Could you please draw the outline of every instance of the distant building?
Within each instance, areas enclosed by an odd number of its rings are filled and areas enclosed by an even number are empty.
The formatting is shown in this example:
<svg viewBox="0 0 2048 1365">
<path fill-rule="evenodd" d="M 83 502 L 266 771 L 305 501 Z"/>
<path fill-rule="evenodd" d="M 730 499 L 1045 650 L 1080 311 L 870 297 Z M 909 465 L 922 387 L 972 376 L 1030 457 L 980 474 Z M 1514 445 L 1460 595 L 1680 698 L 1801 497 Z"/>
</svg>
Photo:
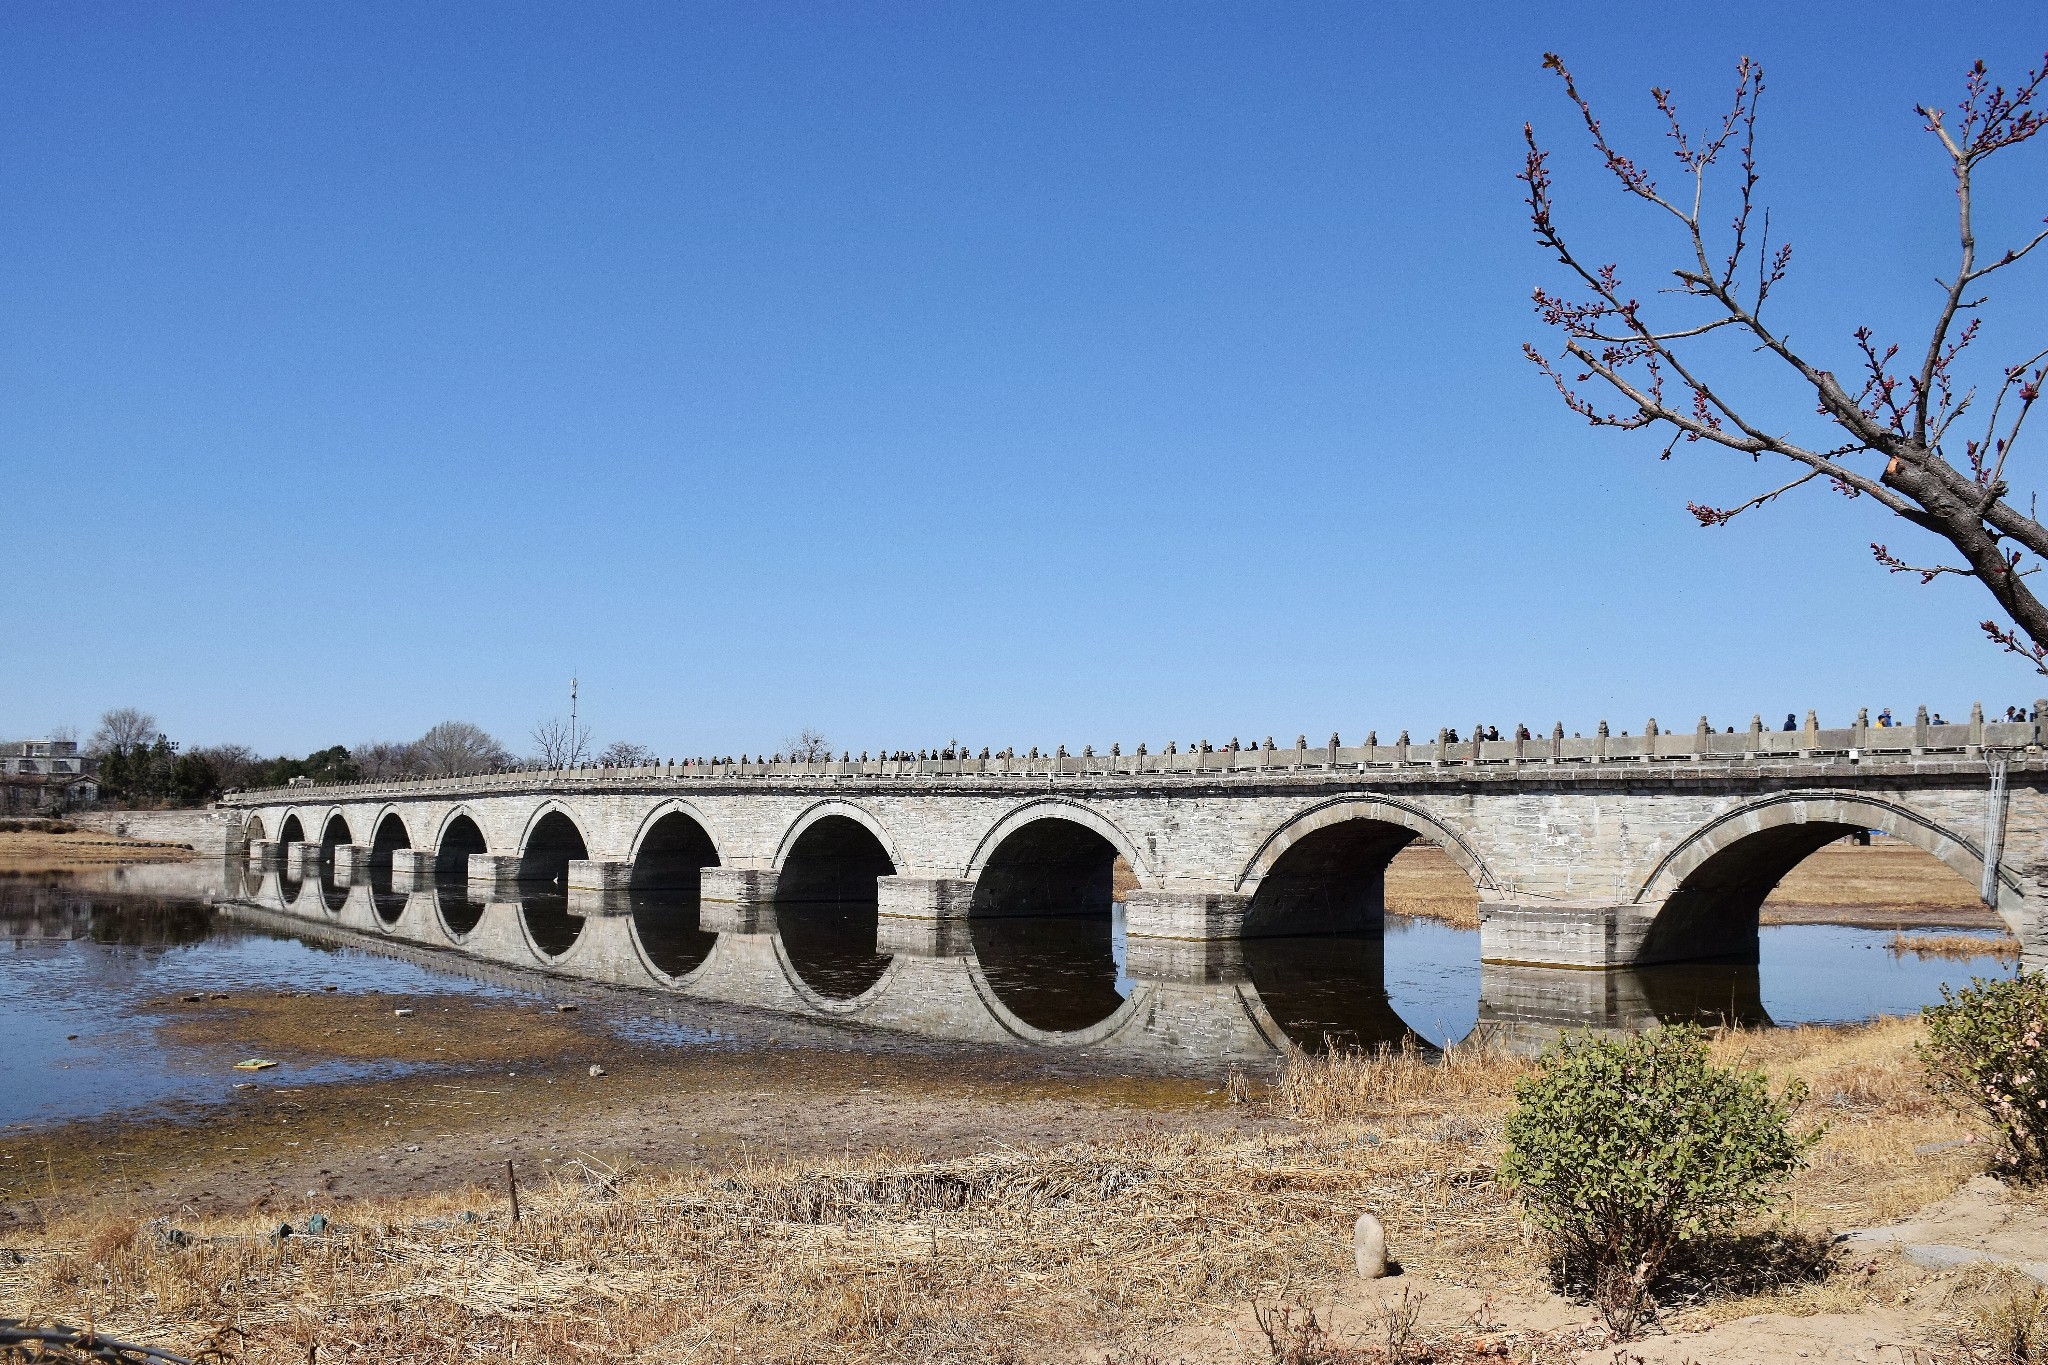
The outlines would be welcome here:
<svg viewBox="0 0 2048 1365">
<path fill-rule="evenodd" d="M 99 798 L 99 785 L 93 774 L 96 761 L 79 753 L 75 741 L 49 739 L 0 744 L 0 813 L 26 812 L 94 804 Z"/>
</svg>

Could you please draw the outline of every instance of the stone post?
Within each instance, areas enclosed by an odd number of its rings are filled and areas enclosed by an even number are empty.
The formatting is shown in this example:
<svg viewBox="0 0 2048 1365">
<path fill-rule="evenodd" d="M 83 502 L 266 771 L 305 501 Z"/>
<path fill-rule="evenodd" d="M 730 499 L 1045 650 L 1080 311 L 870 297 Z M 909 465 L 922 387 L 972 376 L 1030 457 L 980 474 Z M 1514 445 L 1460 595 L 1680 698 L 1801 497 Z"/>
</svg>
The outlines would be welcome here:
<svg viewBox="0 0 2048 1365">
<path fill-rule="evenodd" d="M 633 864 L 629 861 L 614 861 L 583 859 L 568 862 L 566 885 L 568 889 L 605 892 L 629 890 Z"/>
<path fill-rule="evenodd" d="M 1562 748 L 1564 740 L 1564 734 L 1561 721 L 1554 723 L 1553 729 L 1550 740 L 1550 759 L 1554 762 L 1562 760 Z"/>
<path fill-rule="evenodd" d="M 1594 741 L 1594 747 L 1592 757 L 1592 762 L 1599 763 L 1606 761 L 1610 730 L 1607 722 L 1603 719 L 1598 724 Z"/>
<path fill-rule="evenodd" d="M 1816 710 L 1809 708 L 1803 732 L 1801 752 L 1802 756 L 1811 757 L 1817 754 L 1819 749 L 1819 729 Z"/>
<path fill-rule="evenodd" d="M 1763 729 L 1760 714 L 1753 714 L 1749 729 L 1749 745 L 1745 754 L 1746 758 L 1757 758 L 1763 750 Z"/>
<path fill-rule="evenodd" d="M 1157 891 L 1141 888 L 1126 894 L 1127 937 L 1191 940 L 1232 939 L 1240 936 L 1251 897 L 1242 894 L 1222 892 Z"/>
<path fill-rule="evenodd" d="M 1697 759 L 1704 760 L 1709 756 L 1711 748 L 1711 727 L 1706 716 L 1702 715 L 1699 719 L 1695 733 L 1694 753 Z"/>
<path fill-rule="evenodd" d="M 505 887 L 517 882 L 519 872 L 520 858 L 516 855 L 481 853 L 470 855 L 467 864 L 467 878 L 470 883 L 494 887 Z"/>
<path fill-rule="evenodd" d="M 1912 743 L 1912 753 L 1917 756 L 1925 753 L 1927 746 L 1929 721 L 1928 710 L 1924 704 L 1917 707 L 1913 726 Z"/>
<path fill-rule="evenodd" d="M 1645 742 L 1643 759 L 1645 763 L 1654 761 L 1656 756 L 1657 742 L 1660 733 L 1656 719 L 1652 716 L 1646 723 L 1644 731 L 1644 738 Z"/>
<path fill-rule="evenodd" d="M 1869 714 L 1867 706 L 1859 709 L 1853 728 L 1852 746 L 1860 750 L 1868 748 Z"/>
<path fill-rule="evenodd" d="M 371 850 L 368 846 L 351 845 L 336 845 L 334 849 L 334 872 L 336 883 L 350 886 L 359 880 L 367 880 L 370 873 Z"/>
<path fill-rule="evenodd" d="M 749 934 L 774 933 L 776 928 L 773 903 L 779 874 L 771 870 L 708 866 L 700 870 L 699 924 L 707 932 Z"/>
<path fill-rule="evenodd" d="M 1408 733 L 1405 729 L 1399 732 L 1396 745 L 1396 761 L 1404 766 L 1409 763 L 1410 738 Z"/>
<path fill-rule="evenodd" d="M 1981 702 L 1973 702 L 1969 719 L 1969 746 L 1974 751 L 1981 750 L 1984 743 L 1984 716 Z"/>
</svg>

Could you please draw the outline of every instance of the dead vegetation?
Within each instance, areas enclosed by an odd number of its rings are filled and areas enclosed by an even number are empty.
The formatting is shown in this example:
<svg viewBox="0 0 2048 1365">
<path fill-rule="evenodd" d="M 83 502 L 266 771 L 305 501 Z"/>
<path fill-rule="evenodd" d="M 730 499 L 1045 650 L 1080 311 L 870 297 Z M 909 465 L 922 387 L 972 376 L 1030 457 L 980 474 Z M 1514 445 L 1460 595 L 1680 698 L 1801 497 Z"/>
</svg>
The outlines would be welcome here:
<svg viewBox="0 0 2048 1365">
<path fill-rule="evenodd" d="M 2005 966 L 2019 960 L 2019 942 L 2008 934 L 1996 937 L 1968 934 L 1938 934 L 1894 932 L 1887 944 L 1887 951 L 1895 958 L 1909 955 L 1921 959 L 1969 960 L 1989 955 Z"/>
<path fill-rule="evenodd" d="M 1295 1055 L 1275 1081 L 1237 1086 L 1242 1099 L 1292 1121 L 1277 1130 L 1214 1135 L 1141 1120 L 1115 1139 L 929 1161 L 883 1155 L 633 1170 L 594 1161 L 560 1164 L 552 1181 L 521 1184 L 522 1218 L 514 1223 L 503 1185 L 348 1205 L 323 1227 L 307 1222 L 316 1207 L 165 1222 L 128 1203 L 57 1214 L 0 1257 L 0 1300 L 39 1318 L 92 1323 L 126 1338 L 195 1350 L 239 1332 L 248 1361 L 518 1358 L 561 1360 L 993 1361 L 1058 1358 L 1177 1359 L 1166 1345 L 1241 1331 L 1253 1303 L 1293 1361 L 1464 1360 L 1505 1353 L 1503 1329 L 1372 1319 L 1308 1331 L 1304 1311 L 1351 1280 L 1350 1222 L 1364 1209 L 1380 1215 L 1406 1274 L 1513 1299 L 1541 1299 L 1545 1270 L 1493 1176 L 1513 1082 L 1530 1064 L 1480 1040 L 1437 1059 L 1423 1050 Z M 1699 1324 L 1761 1311 L 1840 1311 L 1898 1290 L 1893 1281 L 1831 1264 L 1822 1231 L 1877 1222 L 1953 1192 L 1981 1162 L 1981 1148 L 1915 1153 L 1963 1129 L 1920 1085 L 1909 1058 L 1918 1023 L 1893 1021 L 1860 1027 L 1727 1033 L 1714 1044 L 1718 1057 L 1809 1082 L 1806 1119 L 1826 1118 L 1829 1132 L 1793 1188 L 1789 1220 L 1718 1254 L 1749 1269 L 1731 1281 L 1704 1254 L 1673 1290 L 1672 1320 Z M 1571 1340 L 1523 1332 L 1518 1359 L 1566 1358 Z"/>
<path fill-rule="evenodd" d="M 189 860 L 197 856 L 189 845 L 129 838 L 60 824 L 31 828 L 28 822 L 9 822 L 21 826 L 12 830 L 0 829 L 0 875 L 95 869 L 115 865 Z"/>
</svg>

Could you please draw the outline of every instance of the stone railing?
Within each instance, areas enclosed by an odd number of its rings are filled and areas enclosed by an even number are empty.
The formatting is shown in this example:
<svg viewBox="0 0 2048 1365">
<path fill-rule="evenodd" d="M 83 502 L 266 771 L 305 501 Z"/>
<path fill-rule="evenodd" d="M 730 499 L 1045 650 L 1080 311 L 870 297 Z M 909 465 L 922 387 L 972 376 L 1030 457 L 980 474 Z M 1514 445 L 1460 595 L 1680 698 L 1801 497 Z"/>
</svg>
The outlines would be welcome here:
<svg viewBox="0 0 2048 1365">
<path fill-rule="evenodd" d="M 1809 710 L 1804 726 L 1790 730 L 1767 730 L 1756 717 L 1746 730 L 1715 732 L 1704 719 L 1691 731 L 1662 731 L 1653 718 L 1640 735 L 1612 734 L 1603 720 L 1593 736 L 1564 736 L 1561 724 L 1548 735 L 1494 739 L 1454 738 L 1449 730 L 1418 744 L 1404 731 L 1389 745 L 1370 733 L 1364 744 L 1309 746 L 1303 736 L 1292 746 L 1198 746 L 1155 753 L 1092 752 L 965 757 L 795 762 L 766 760 L 729 762 L 675 761 L 631 767 L 586 765 L 565 769 L 516 769 L 449 778 L 366 779 L 352 782 L 253 789 L 229 794 L 228 803 L 242 805 L 308 800 L 358 800 L 436 792 L 552 788 L 582 782 L 954 777 L 1202 775 L 1206 777 L 1311 771 L 1355 771 L 1381 769 L 1509 768 L 1532 765 L 1635 763 L 1735 764 L 1826 759 L 1979 758 L 1987 751 L 2039 749 L 2048 731 L 2048 699 L 2035 704 L 2033 721 L 1984 721 L 1978 707 L 1966 723 L 1932 724 L 1924 707 L 1911 723 L 1886 727 L 1872 724 L 1864 714 L 1850 727 L 1822 728 Z"/>
</svg>

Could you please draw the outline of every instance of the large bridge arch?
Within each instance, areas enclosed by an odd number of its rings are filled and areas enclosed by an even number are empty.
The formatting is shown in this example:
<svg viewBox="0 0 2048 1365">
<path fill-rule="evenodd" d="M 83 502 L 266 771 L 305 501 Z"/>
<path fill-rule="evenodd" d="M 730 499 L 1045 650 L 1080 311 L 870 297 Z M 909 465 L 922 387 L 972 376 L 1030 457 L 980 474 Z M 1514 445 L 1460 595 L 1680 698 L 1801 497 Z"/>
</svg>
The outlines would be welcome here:
<svg viewBox="0 0 2048 1365">
<path fill-rule="evenodd" d="M 459 803 L 445 810 L 435 823 L 431 847 L 439 851 L 450 832 L 459 822 L 465 822 L 474 830 L 484 846 L 474 851 L 489 852 L 489 836 L 485 833 L 486 823 L 482 816 L 467 803 Z"/>
<path fill-rule="evenodd" d="M 565 881 L 569 862 L 588 858 L 591 841 L 588 830 L 566 803 L 550 800 L 539 805 L 529 815 L 518 839 L 519 881 L 552 883 Z"/>
<path fill-rule="evenodd" d="M 637 865 L 647 844 L 648 837 L 667 817 L 680 815 L 693 822 L 709 842 L 718 866 L 727 862 L 729 841 L 723 837 L 717 825 L 699 805 L 681 797 L 673 797 L 661 801 L 650 808 L 636 827 L 629 846 L 628 860 Z"/>
<path fill-rule="evenodd" d="M 1040 797 L 1025 802 L 1007 812 L 978 842 L 962 875 L 977 881 L 987 869 L 990 861 L 1010 838 L 1029 825 L 1048 820 L 1058 820 L 1087 829 L 1112 846 L 1144 887 L 1151 888 L 1157 883 L 1156 873 L 1135 842 L 1115 821 L 1079 801 L 1062 797 Z"/>
<path fill-rule="evenodd" d="M 1889 798 L 1832 790 L 1776 793 L 1750 800 L 1705 822 L 1633 879 L 1632 903 L 1654 902 L 1674 893 L 1712 859 L 1769 830 L 1798 826 L 1836 826 L 1846 832 L 1862 829 L 1878 831 L 1916 846 L 1944 863 L 1972 885 L 1981 885 L 1983 866 L 1982 846 L 1955 828 L 1921 811 Z M 2023 887 L 2008 867 L 1999 868 L 1997 911 L 2013 925 L 2024 904 Z"/>
<path fill-rule="evenodd" d="M 1462 834 L 1421 807 L 1399 799 L 1381 796 L 1342 796 L 1326 799 L 1296 813 L 1270 832 L 1239 873 L 1234 890 L 1252 892 L 1291 848 L 1321 831 L 1358 820 L 1404 828 L 1438 845 L 1468 876 L 1483 895 L 1499 890 L 1499 883 L 1483 859 Z"/>
<path fill-rule="evenodd" d="M 862 826 L 874 837 L 896 870 L 901 871 L 911 865 L 902 855 L 895 840 L 879 817 L 857 803 L 835 798 L 819 801 L 804 809 L 787 828 L 778 845 L 771 865 L 778 873 L 786 870 L 790 856 L 805 833 L 814 825 L 830 817 L 840 817 Z"/>
</svg>

